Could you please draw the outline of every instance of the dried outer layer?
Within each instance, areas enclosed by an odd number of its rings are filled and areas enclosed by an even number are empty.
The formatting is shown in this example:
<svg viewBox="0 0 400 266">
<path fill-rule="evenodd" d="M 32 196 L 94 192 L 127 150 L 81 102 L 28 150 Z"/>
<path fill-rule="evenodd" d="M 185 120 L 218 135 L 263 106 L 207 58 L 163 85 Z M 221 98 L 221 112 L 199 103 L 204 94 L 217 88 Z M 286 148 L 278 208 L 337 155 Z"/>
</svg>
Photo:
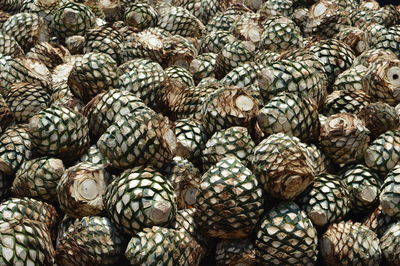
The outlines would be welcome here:
<svg viewBox="0 0 400 266">
<path fill-rule="evenodd" d="M 299 47 L 301 48 L 304 46 L 303 39 L 300 28 L 291 20 L 289 18 L 280 16 L 276 16 L 268 19 L 263 23 L 264 30 L 260 38 L 259 49 L 262 50 L 269 50 L 275 52 L 280 52 L 290 49 Z"/>
<path fill-rule="evenodd" d="M 271 135 L 258 144 L 253 150 L 252 166 L 264 189 L 274 197 L 285 200 L 292 200 L 302 192 L 313 180 L 316 173 L 316 162 L 311 150 L 307 149 L 306 145 L 302 144 L 298 138 L 289 136 L 281 133 Z"/>
<path fill-rule="evenodd" d="M 367 50 L 368 50 L 368 34 L 362 30 L 359 29 L 355 27 L 347 27 L 342 29 L 335 35 L 335 39 L 337 39 L 347 44 L 353 51 L 356 56 L 360 55 L 362 53 Z"/>
<path fill-rule="evenodd" d="M 244 165 L 248 165 L 251 162 L 252 154 L 255 144 L 252 139 L 247 129 L 243 127 L 231 127 L 226 129 L 220 130 L 214 133 L 208 141 L 206 142 L 205 147 L 202 151 L 202 162 L 203 170 L 207 170 L 218 162 L 222 159 L 227 156 L 231 156 L 235 157 L 241 161 Z"/>
<path fill-rule="evenodd" d="M 0 93 L 0 126 L 1 132 L 5 131 L 8 126 L 13 123 L 14 119 L 14 117 L 13 113 L 10 109 L 8 105 L 2 95 Z"/>
<path fill-rule="evenodd" d="M 176 35 L 174 36 L 168 37 L 163 41 L 164 57 L 162 63 L 164 67 L 175 66 L 182 67 L 186 69 L 189 69 L 190 64 L 193 59 L 197 56 L 197 49 L 194 43 L 189 40 L 191 39 Z"/>
<path fill-rule="evenodd" d="M 30 50 L 26 55 L 29 58 L 35 59 L 40 61 L 46 65 L 50 69 L 52 69 L 58 65 L 63 64 L 67 59 L 65 58 L 71 55 L 68 49 L 61 45 L 57 43 L 49 42 L 42 42 L 37 44 L 33 47 Z"/>
<path fill-rule="evenodd" d="M 24 82 L 20 83 L 15 83 L 11 85 L 10 89 L 4 98 L 10 109 L 12 111 L 16 121 L 21 122 L 28 122 L 30 118 L 39 112 L 45 109 L 50 105 L 51 101 L 50 95 L 46 89 L 38 85 Z"/>
<path fill-rule="evenodd" d="M 350 47 L 346 44 L 340 41 L 333 39 L 319 41 L 310 47 L 310 51 L 316 55 L 322 64 L 328 77 L 328 83 L 332 84 L 338 75 L 347 69 L 351 66 L 355 57 Z"/>
<path fill-rule="evenodd" d="M 108 216 L 116 226 L 125 232 L 131 235 L 135 234 L 145 228 L 153 226 L 167 226 L 175 217 L 177 208 L 175 195 L 172 187 L 169 181 L 158 172 L 149 167 L 136 167 L 125 171 L 118 177 L 116 177 L 108 187 L 104 196 L 104 204 Z"/>
<path fill-rule="evenodd" d="M 327 79 L 324 73 L 315 68 L 310 61 L 298 62 L 294 60 L 284 60 L 275 62 L 265 67 L 259 72 L 257 74 L 257 78 L 260 89 L 261 95 L 265 103 L 273 97 L 282 92 L 287 92 L 291 93 L 295 92 L 313 98 L 319 107 L 323 105 L 327 92 Z"/>
<path fill-rule="evenodd" d="M 282 132 L 289 136 L 294 136 L 300 138 L 302 141 L 307 142 L 318 139 L 320 124 L 318 118 L 318 108 L 314 101 L 301 95 L 293 93 L 283 93 L 274 97 L 260 109 L 260 111 L 257 117 L 257 121 L 260 128 L 265 134 L 272 134 Z"/>
<path fill-rule="evenodd" d="M 380 246 L 384 257 L 387 263 L 391 266 L 399 265 L 400 263 L 400 222 L 396 222 L 398 223 L 393 223 L 387 230 L 381 238 L 380 241 Z"/>
<path fill-rule="evenodd" d="M 400 160 L 400 132 L 397 130 L 390 130 L 378 136 L 375 140 L 371 142 L 367 149 L 365 150 L 364 157 L 365 164 L 370 168 L 378 172 L 381 177 L 384 177 L 391 169 L 395 167 Z"/>
<path fill-rule="evenodd" d="M 22 56 L 24 53 L 22 49 L 18 43 L 15 39 L 15 38 L 9 35 L 4 33 L 5 32 L 0 32 L 0 53 L 4 55 L 8 55 L 14 57 Z M 1 24 L 0 27 L 1 29 Z"/>
<path fill-rule="evenodd" d="M 167 174 L 173 188 L 175 192 L 177 201 L 177 207 L 179 210 L 193 207 L 196 202 L 196 200 L 201 181 L 201 174 L 199 170 L 189 161 L 181 157 L 176 156 L 168 167 Z"/>
<path fill-rule="evenodd" d="M 67 228 L 58 241 L 56 248 L 56 262 L 62 265 L 109 265 L 117 263 L 118 259 L 123 255 L 126 241 L 124 236 L 117 229 L 113 223 L 107 217 L 93 216 L 77 219 L 70 225 Z"/>
<path fill-rule="evenodd" d="M 125 119 L 114 122 L 100 138 L 97 144 L 102 155 L 115 167 L 125 169 L 140 165 L 150 165 L 161 169 L 169 163 L 175 155 L 177 144 L 176 136 L 173 130 L 173 126 L 168 118 L 156 113 L 150 109 L 144 109 L 132 114 Z"/>
<path fill-rule="evenodd" d="M 220 240 L 217 245 L 216 250 L 216 266 L 231 266 L 236 265 L 251 266 L 256 265 L 256 261 L 255 250 L 254 246 L 252 242 L 249 238 L 242 239 L 228 239 Z"/>
<path fill-rule="evenodd" d="M 200 121 L 192 118 L 183 118 L 175 121 L 175 133 L 177 140 L 176 156 L 181 156 L 187 159 L 199 160 L 198 159 L 201 153 L 205 146 L 207 138 L 203 126 Z"/>
<path fill-rule="evenodd" d="M 152 227 L 143 229 L 143 231 L 132 237 L 128 244 L 125 255 L 131 265 L 155 265 L 159 264 L 166 265 L 199 265 L 204 250 L 190 235 L 185 232 L 179 231 L 172 229 L 155 226 Z"/>
<path fill-rule="evenodd" d="M 10 17 L 3 25 L 3 32 L 15 38 L 15 39 L 23 50 L 28 51 L 32 47 L 38 43 L 48 41 L 50 37 L 50 33 L 47 24 L 44 19 L 40 17 L 36 14 L 30 13 L 19 13 Z"/>
<path fill-rule="evenodd" d="M 363 221 L 363 225 L 367 226 L 368 228 L 376 233 L 378 237 L 382 237 L 391 224 L 398 222 L 400 220 L 386 214 L 382 211 L 382 207 L 380 205 L 372 212 L 371 212 L 369 216 Z"/>
<path fill-rule="evenodd" d="M 37 198 L 41 200 L 52 201 L 52 202 L 57 201 L 57 185 L 65 170 L 63 162 L 59 159 L 46 157 L 42 157 L 31 160 L 25 161 L 16 173 L 12 186 L 12 193 L 19 197 L 28 197 Z"/>
<path fill-rule="evenodd" d="M 3 241 L 0 245 L 2 251 L 2 255 L 0 258 L 0 264 L 5 265 L 54 265 L 54 253 L 55 253 L 49 232 L 44 223 L 27 219 L 13 219 L 9 221 L 0 221 L 0 237 Z"/>
<path fill-rule="evenodd" d="M 359 223 L 354 223 L 351 221 L 343 222 L 331 224 L 322 237 L 320 247 L 321 254 L 326 264 L 330 266 L 333 265 L 354 264 L 361 265 L 376 265 L 380 263 L 382 257 L 382 253 L 379 244 L 379 239 L 376 234 L 365 226 Z"/>
<path fill-rule="evenodd" d="M 333 115 L 339 113 L 347 113 L 358 114 L 361 109 L 371 103 L 372 99 L 368 94 L 361 90 L 349 90 L 345 89 L 343 90 L 338 90 L 333 92 L 326 97 L 323 109 L 323 114 L 328 116 Z"/>
<path fill-rule="evenodd" d="M 365 151 L 366 151 L 370 139 L 369 135 L 370 133 L 362 121 L 352 114 L 346 113 L 340 113 L 328 117 L 326 121 L 321 126 L 319 141 L 321 148 L 332 161 L 336 163 L 351 163 L 356 162 L 362 159 Z"/>
<path fill-rule="evenodd" d="M 400 60 L 394 59 L 387 59 L 383 60 L 380 60 L 371 65 L 368 72 L 362 80 L 363 84 L 363 89 L 376 101 L 386 102 L 390 105 L 396 105 L 400 100 Z"/>
<path fill-rule="evenodd" d="M 103 53 L 87 53 L 82 58 L 82 60 L 77 61 L 72 69 L 68 78 L 68 84 L 73 94 L 85 102 L 89 101 L 100 92 L 108 90 L 117 87 L 117 73 L 116 75 L 117 66 L 116 62 L 108 55 Z"/>
<path fill-rule="evenodd" d="M 87 123 L 87 119 L 82 115 L 65 106 L 59 105 L 57 106 L 53 106 L 40 112 L 31 118 L 28 125 L 28 129 L 33 148 L 39 153 L 45 155 L 58 157 L 62 159 L 71 160 L 77 159 L 81 155 L 89 148 L 89 129 Z"/>
<path fill-rule="evenodd" d="M 264 30 L 263 28 L 264 18 L 260 14 L 256 13 L 250 13 L 250 12 L 242 15 L 239 19 L 233 26 L 232 33 L 239 39 L 253 42 L 256 46 L 260 42 L 262 34 Z"/>
<path fill-rule="evenodd" d="M 83 34 L 89 29 L 95 26 L 95 16 L 89 7 L 79 3 L 67 2 L 54 12 L 53 28 L 61 38 L 70 37 L 68 36 Z"/>
<path fill-rule="evenodd" d="M 364 85 L 363 85 L 362 81 L 365 76 L 368 72 L 368 67 L 363 65 L 359 64 L 353 64 L 353 66 L 339 74 L 336 78 L 332 87 L 333 92 L 341 90 L 345 91 L 349 91 L 362 90 Z"/>
<path fill-rule="evenodd" d="M 52 232 L 57 228 L 55 228 L 58 222 L 58 215 L 56 209 L 51 205 L 41 201 L 36 200 L 31 198 L 24 197 L 22 198 L 10 198 L 0 204 L 0 222 L 10 222 L 14 220 L 30 220 L 42 223 L 46 226 L 46 229 Z"/>
<path fill-rule="evenodd" d="M 400 219 L 400 166 L 395 166 L 386 176 L 381 187 L 381 191 L 379 197 L 382 209 L 384 213 L 397 219 Z"/>
<path fill-rule="evenodd" d="M 203 175 L 202 180 L 197 198 L 197 202 L 195 206 L 198 210 L 196 214 L 196 219 L 200 228 L 204 235 L 211 237 L 224 238 L 242 238 L 248 236 L 254 228 L 263 212 L 263 202 L 262 191 L 254 174 L 240 162 L 237 158 L 228 156 L 219 161 L 216 165 L 211 168 Z"/>
<path fill-rule="evenodd" d="M 10 175 L 15 173 L 19 168 L 24 161 L 31 159 L 32 153 L 31 149 L 32 145 L 31 139 L 27 129 L 23 124 L 19 126 L 10 127 L 3 132 L 0 137 L 0 168 L 1 172 Z"/>
<path fill-rule="evenodd" d="M 258 101 L 251 96 L 244 89 L 232 87 L 224 86 L 212 93 L 205 99 L 201 111 L 203 125 L 208 135 L 212 135 L 216 131 L 234 126 L 250 127 L 258 112 Z"/>
<path fill-rule="evenodd" d="M 371 138 L 374 139 L 389 130 L 394 130 L 398 128 L 399 124 L 399 117 L 396 112 L 395 108 L 385 103 L 378 102 L 376 103 L 371 103 L 362 108 L 357 114 L 357 115 L 364 123 L 371 133 Z"/>
<path fill-rule="evenodd" d="M 73 166 L 73 167 L 68 168 L 62 176 L 57 187 L 58 201 L 63 212 L 74 218 L 78 218 L 86 216 L 97 215 L 101 213 L 104 209 L 103 198 L 106 188 L 110 180 L 110 176 L 105 170 L 104 165 L 95 164 L 88 162 L 83 162 Z"/>
<path fill-rule="evenodd" d="M 364 52 L 356 58 L 353 62 L 353 66 L 362 65 L 365 67 L 369 67 L 372 64 L 380 60 L 391 59 L 397 59 L 397 56 L 392 51 L 385 49 L 379 49 L 373 48 Z"/>
<path fill-rule="evenodd" d="M 99 138 L 107 129 L 110 126 L 117 121 L 126 119 L 127 116 L 140 109 L 146 107 L 142 100 L 129 91 L 121 91 L 117 89 L 111 89 L 106 92 L 101 93 L 96 96 L 87 104 L 83 110 L 83 114 L 87 117 L 91 136 L 95 139 Z"/>
<path fill-rule="evenodd" d="M 298 205 L 292 202 L 281 202 L 266 213 L 255 233 L 256 235 L 255 244 L 257 260 L 258 264 L 275 265 L 314 265 L 317 258 L 318 250 L 318 239 L 317 232 L 312 223 L 304 211 L 302 211 Z"/>
<path fill-rule="evenodd" d="M 315 177 L 314 181 L 297 199 L 300 205 L 310 218 L 315 226 L 322 227 L 331 223 L 342 220 L 347 215 L 350 210 L 350 193 L 345 183 L 341 179 L 336 176 L 328 174 L 320 174 Z"/>
<path fill-rule="evenodd" d="M 382 182 L 379 176 L 372 170 L 361 164 L 348 167 L 345 171 L 341 176 L 342 180 L 347 184 L 350 194 L 351 210 L 356 213 L 367 213 L 372 210 L 379 205 L 379 197 L 380 189 Z"/>
</svg>

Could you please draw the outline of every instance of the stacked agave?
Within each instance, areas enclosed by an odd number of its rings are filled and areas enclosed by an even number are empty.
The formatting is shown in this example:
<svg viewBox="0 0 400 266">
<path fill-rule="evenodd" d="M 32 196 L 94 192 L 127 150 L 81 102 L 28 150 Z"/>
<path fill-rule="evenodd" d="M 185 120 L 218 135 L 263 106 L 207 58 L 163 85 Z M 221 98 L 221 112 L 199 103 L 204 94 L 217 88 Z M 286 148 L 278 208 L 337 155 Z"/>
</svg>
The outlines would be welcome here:
<svg viewBox="0 0 400 266">
<path fill-rule="evenodd" d="M 400 265 L 400 30 L 400 6 L 381 6 L 374 0 L 244 0 L 105 1 L 101 0 L 1 0 L 0 9 L 0 265 L 346 265 Z"/>
</svg>

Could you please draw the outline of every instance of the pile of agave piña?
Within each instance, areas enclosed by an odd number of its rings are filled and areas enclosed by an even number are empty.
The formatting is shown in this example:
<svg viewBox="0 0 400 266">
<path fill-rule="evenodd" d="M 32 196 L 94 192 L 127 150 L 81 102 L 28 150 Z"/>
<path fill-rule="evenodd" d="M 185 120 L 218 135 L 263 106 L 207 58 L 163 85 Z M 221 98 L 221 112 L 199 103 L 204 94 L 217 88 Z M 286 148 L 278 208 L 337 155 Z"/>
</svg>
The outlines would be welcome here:
<svg viewBox="0 0 400 266">
<path fill-rule="evenodd" d="M 340 265 L 400 265 L 400 6 L 381 6 L 373 0 L 141 0 L 1 0 L 0 8 L 0 265 Z"/>
</svg>

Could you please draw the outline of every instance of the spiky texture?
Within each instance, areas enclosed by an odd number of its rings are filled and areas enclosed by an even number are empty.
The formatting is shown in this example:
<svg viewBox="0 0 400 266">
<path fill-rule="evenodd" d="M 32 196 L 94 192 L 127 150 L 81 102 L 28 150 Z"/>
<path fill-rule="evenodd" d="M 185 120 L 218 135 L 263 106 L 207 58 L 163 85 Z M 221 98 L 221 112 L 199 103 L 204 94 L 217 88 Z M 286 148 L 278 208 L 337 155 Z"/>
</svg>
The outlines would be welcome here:
<svg viewBox="0 0 400 266">
<path fill-rule="evenodd" d="M 203 125 L 198 120 L 191 118 L 187 118 L 183 119 L 180 119 L 175 122 L 175 133 L 177 140 L 177 146 L 176 155 L 181 156 L 188 159 L 197 159 L 200 155 L 202 150 L 204 149 L 207 137 L 204 131 Z"/>
<path fill-rule="evenodd" d="M 196 216 L 200 229 L 206 236 L 222 238 L 242 238 L 247 236 L 251 233 L 263 212 L 263 202 L 262 191 L 254 174 L 247 168 L 235 157 L 225 157 L 203 175 L 197 199 L 196 207 L 199 211 Z"/>
<path fill-rule="evenodd" d="M 331 223 L 342 220 L 350 210 L 350 193 L 345 183 L 336 176 L 328 174 L 320 174 L 315 177 L 314 181 L 297 199 L 300 205 L 316 226 L 322 227 Z"/>
<path fill-rule="evenodd" d="M 83 34 L 90 28 L 94 27 L 95 23 L 95 16 L 89 7 L 79 3 L 67 2 L 54 12 L 53 27 L 54 29 L 60 37 L 65 38 L 74 35 L 78 35 Z"/>
<path fill-rule="evenodd" d="M 204 170 L 208 169 L 214 165 L 222 159 L 227 156 L 231 156 L 235 157 L 241 161 L 244 165 L 248 165 L 251 161 L 252 155 L 253 150 L 255 145 L 247 129 L 243 127 L 232 127 L 215 132 L 207 142 L 203 151 L 202 152 L 202 165 Z"/>
<path fill-rule="evenodd" d="M 328 117 L 326 121 L 321 126 L 319 141 L 321 148 L 332 161 L 336 163 L 351 163 L 356 162 L 362 159 L 365 151 L 366 151 L 370 139 L 369 134 L 369 130 L 365 127 L 364 123 L 353 114 L 345 113 L 340 113 Z"/>
<path fill-rule="evenodd" d="M 115 122 L 120 120 L 124 120 L 126 116 L 137 110 L 141 108 L 145 108 L 145 104 L 137 97 L 133 94 L 127 91 L 121 91 L 117 89 L 111 89 L 106 92 L 100 93 L 89 102 L 84 109 L 83 113 L 88 119 L 89 127 L 91 136 L 96 139 L 102 135 L 106 131 L 109 126 Z"/>
<path fill-rule="evenodd" d="M 299 137 L 302 141 L 306 142 L 314 140 L 318 138 L 319 132 L 318 108 L 314 101 L 295 93 L 285 93 L 273 97 L 260 111 L 257 118 L 258 125 L 263 132 L 267 134 L 272 134 L 281 132 L 291 136 Z"/>
<path fill-rule="evenodd" d="M 380 178 L 374 171 L 363 165 L 360 164 L 351 166 L 343 173 L 341 177 L 343 181 L 347 184 L 350 193 L 351 209 L 352 211 L 358 213 L 367 213 L 375 208 L 379 203 L 379 195 L 380 189 L 382 182 Z"/>
<path fill-rule="evenodd" d="M 125 255 L 129 262 L 133 265 L 155 265 L 159 264 L 168 265 L 199 265 L 201 256 L 203 250 L 196 241 L 193 241 L 192 237 L 187 233 L 171 229 L 155 226 L 151 228 L 146 228 L 131 239 L 126 250 Z"/>
<path fill-rule="evenodd" d="M 45 64 L 49 69 L 52 69 L 58 65 L 62 64 L 67 60 L 66 57 L 71 55 L 68 49 L 61 45 L 56 43 L 48 42 L 42 42 L 35 45 L 26 55 L 27 57 L 38 60 Z"/>
<path fill-rule="evenodd" d="M 86 151 L 89 146 L 89 129 L 87 123 L 87 119 L 82 115 L 64 106 L 61 105 L 57 106 L 53 106 L 40 112 L 31 118 L 28 125 L 29 134 L 32 140 L 32 146 L 38 153 L 70 160 L 76 159 Z"/>
<path fill-rule="evenodd" d="M 241 41 L 237 40 L 230 43 L 226 44 L 218 54 L 215 65 L 215 69 L 214 71 L 217 78 L 219 77 L 222 78 L 233 69 L 251 60 L 254 55 L 255 47 L 251 42 L 245 41 Z"/>
<path fill-rule="evenodd" d="M 48 41 L 50 37 L 48 27 L 44 20 L 36 14 L 30 13 L 19 13 L 12 16 L 4 23 L 3 28 L 3 32 L 15 38 L 19 45 L 26 51 L 27 51 L 39 42 Z"/>
<path fill-rule="evenodd" d="M 206 132 L 210 135 L 219 130 L 235 126 L 249 127 L 258 113 L 258 101 L 251 96 L 248 92 L 240 88 L 223 86 L 210 94 L 204 101 L 201 111 L 203 124 Z"/>
<path fill-rule="evenodd" d="M 322 237 L 320 247 L 321 254 L 324 260 L 327 265 L 359 264 L 372 265 L 379 264 L 382 256 L 381 250 L 379 246 L 379 239 L 374 232 L 359 223 L 354 223 L 351 221 L 336 223 L 331 225 Z"/>
<path fill-rule="evenodd" d="M 57 188 L 58 201 L 62 210 L 71 217 L 78 218 L 86 216 L 97 215 L 103 211 L 104 207 L 102 197 L 110 180 L 110 176 L 105 170 L 103 165 L 95 164 L 88 162 L 82 162 L 67 169 L 60 179 Z"/>
<path fill-rule="evenodd" d="M 104 204 L 107 213 L 112 222 L 125 232 L 132 235 L 140 231 L 144 228 L 150 227 L 156 225 L 162 226 L 167 225 L 174 219 L 176 212 L 176 199 L 171 184 L 160 173 L 149 167 L 137 167 L 125 171 L 118 177 L 116 177 L 108 187 L 104 196 Z"/>
<path fill-rule="evenodd" d="M 261 95 L 266 102 L 281 92 L 290 92 L 288 93 L 296 92 L 311 98 L 314 99 L 318 106 L 322 106 L 327 93 L 326 87 L 328 86 L 326 76 L 313 67 L 309 62 L 297 62 L 293 60 L 283 60 L 271 64 L 263 68 L 258 74 L 257 78 L 260 89 Z"/>
<path fill-rule="evenodd" d="M 113 166 L 124 169 L 140 165 L 151 165 L 157 168 L 162 168 L 171 161 L 175 154 L 176 148 L 176 137 L 172 129 L 172 125 L 168 118 L 156 113 L 150 109 L 141 111 L 140 110 L 126 119 L 115 121 L 100 138 L 97 143 L 101 153 Z"/>
<path fill-rule="evenodd" d="M 192 207 L 196 203 L 196 199 L 200 184 L 201 180 L 201 175 L 199 170 L 189 161 L 181 157 L 176 156 L 173 160 L 169 166 L 167 171 L 168 177 L 174 189 L 176 195 L 177 201 L 177 206 L 179 210 Z"/>
<path fill-rule="evenodd" d="M 400 181 L 400 166 L 395 166 L 386 176 L 381 187 L 380 196 L 379 196 L 382 209 L 383 212 L 388 215 L 398 219 L 400 218 L 400 185 L 399 187 Z"/>
<path fill-rule="evenodd" d="M 100 92 L 108 90 L 108 89 L 117 87 L 117 76 L 116 72 L 117 66 L 116 62 L 108 55 L 103 53 L 87 53 L 82 58 L 82 60 L 77 61 L 72 69 L 68 78 L 68 84 L 73 94 L 85 102 L 89 101 Z"/>
<path fill-rule="evenodd" d="M 253 243 L 247 238 L 242 239 L 232 239 L 234 240 L 228 239 L 220 240 L 217 245 L 216 250 L 216 265 L 220 266 L 227 265 L 233 265 L 238 263 L 244 265 L 256 265 L 255 251 Z"/>
<path fill-rule="evenodd" d="M 263 65 L 257 63 L 249 62 L 250 63 L 245 63 L 231 70 L 221 81 L 221 83 L 231 86 L 244 87 L 251 85 L 255 83 L 256 83 L 257 72 L 261 70 L 263 67 Z"/>
<path fill-rule="evenodd" d="M 368 72 L 364 77 L 362 81 L 363 83 L 363 89 L 376 101 L 386 102 L 391 105 L 394 105 L 398 103 L 400 99 L 399 93 L 400 89 L 400 60 L 394 59 L 388 59 L 384 60 L 380 60 L 372 64 Z"/>
<path fill-rule="evenodd" d="M 290 48 L 297 47 L 303 47 L 303 40 L 301 32 L 299 27 L 291 20 L 286 17 L 278 16 L 279 17 L 274 17 L 264 22 L 264 30 L 261 36 L 261 40 L 259 46 L 260 50 L 268 50 L 276 52 L 284 51 Z"/>
<path fill-rule="evenodd" d="M 149 27 L 153 27 L 157 26 L 158 22 L 158 13 L 156 9 L 150 5 L 146 3 L 132 3 L 128 5 L 128 6 L 125 10 L 124 15 L 124 19 L 126 24 L 130 26 L 138 28 L 140 30 L 142 30 Z"/>
<path fill-rule="evenodd" d="M 201 39 L 199 48 L 199 52 L 200 54 L 207 53 L 218 53 L 223 49 L 225 45 L 232 42 L 236 39 L 232 34 L 231 32 L 227 31 L 212 31 L 207 34 Z"/>
<path fill-rule="evenodd" d="M 394 223 L 389 227 L 380 240 L 380 245 L 383 255 L 385 259 L 389 264 L 391 266 L 399 265 L 400 263 L 400 222 L 396 222 L 398 223 Z"/>
<path fill-rule="evenodd" d="M 370 168 L 378 172 L 381 177 L 385 176 L 400 160 L 400 132 L 397 130 L 390 130 L 377 137 L 374 141 L 372 141 L 364 153 L 364 160 L 366 165 Z"/>
<path fill-rule="evenodd" d="M 257 145 L 254 149 L 252 164 L 255 173 L 258 177 L 264 189 L 273 196 L 280 199 L 289 200 L 293 199 L 298 195 L 313 181 L 316 168 L 313 155 L 306 145 L 302 144 L 298 138 L 289 136 L 282 133 L 278 133 L 269 136 Z"/>
<path fill-rule="evenodd" d="M 0 258 L 0 263 L 3 265 L 26 265 L 30 264 L 37 265 L 50 265 L 54 264 L 54 250 L 50 236 L 50 235 L 46 227 L 43 223 L 26 219 L 16 219 L 9 221 L 0 221 L 0 236 L 3 241 L 0 245 L 2 251 L 2 255 Z"/>
<path fill-rule="evenodd" d="M 393 130 L 398 128 L 399 124 L 399 117 L 396 112 L 395 108 L 385 103 L 378 102 L 376 103 L 371 103 L 360 110 L 357 115 L 364 123 L 371 133 L 371 138 L 375 139 L 375 138 L 389 130 Z"/>
<path fill-rule="evenodd" d="M 26 122 L 33 116 L 37 113 L 47 108 L 51 104 L 50 96 L 46 89 L 40 86 L 34 84 L 26 83 L 14 83 L 10 88 L 9 92 L 5 96 L 5 100 L 9 106 L 17 122 Z"/>
<path fill-rule="evenodd" d="M 328 78 L 329 83 L 332 84 L 338 75 L 351 66 L 355 57 L 350 47 L 346 44 L 340 41 L 333 39 L 325 40 L 318 42 L 314 45 L 309 48 L 311 52 L 315 54 L 319 59 L 322 63 Z"/>
<path fill-rule="evenodd" d="M 120 60 L 119 55 L 121 52 L 123 40 L 123 36 L 114 28 L 106 25 L 94 28 L 93 28 L 85 32 L 85 42 L 83 50 L 85 54 L 90 52 L 99 53 L 103 53 L 107 54 L 112 57 L 115 62 L 119 62 Z"/>
<path fill-rule="evenodd" d="M 53 231 L 58 222 L 58 215 L 55 208 L 51 205 L 31 198 L 24 197 L 22 198 L 9 198 L 1 203 L 0 206 L 1 213 L 0 216 L 0 221 L 3 222 L 7 221 L 10 222 L 14 220 L 30 220 L 43 223 L 48 231 Z"/>
<path fill-rule="evenodd" d="M 63 265 L 86 265 L 91 264 L 96 265 L 109 265 L 117 262 L 124 252 L 125 244 L 126 241 L 121 233 L 117 229 L 113 223 L 106 217 L 94 216 L 90 216 L 75 220 L 72 224 L 68 226 L 66 230 L 59 239 L 56 248 L 56 262 Z"/>
<path fill-rule="evenodd" d="M 22 125 L 18 126 L 10 127 L 1 134 L 0 139 L 0 169 L 2 173 L 9 174 L 14 174 L 19 168 L 24 161 L 31 159 L 32 153 L 32 145 L 31 140 L 27 127 Z"/>
<path fill-rule="evenodd" d="M 328 116 L 333 115 L 339 113 L 348 113 L 357 114 L 361 109 L 369 104 L 372 100 L 368 94 L 361 90 L 348 90 L 340 90 L 334 91 L 330 94 L 329 94 L 325 100 L 325 103 L 323 107 L 323 113 Z"/>
<path fill-rule="evenodd" d="M 193 37 L 194 36 L 200 36 L 201 32 L 205 26 L 200 21 L 186 9 L 181 7 L 171 6 L 163 6 L 157 10 L 159 14 L 158 21 L 158 27 L 159 27 L 168 31 L 174 35 L 189 36 Z"/>
<path fill-rule="evenodd" d="M 339 90 L 348 91 L 362 90 L 363 88 L 362 80 L 367 73 L 368 71 L 368 67 L 363 65 L 357 64 L 355 66 L 354 65 L 350 68 L 339 74 L 336 78 L 333 85 L 332 84 L 332 88 L 334 92 Z"/>
<path fill-rule="evenodd" d="M 318 239 L 316 230 L 304 211 L 302 211 L 298 205 L 292 202 L 282 202 L 267 212 L 256 232 L 256 237 L 255 244 L 257 260 L 259 264 L 276 265 L 314 265 L 318 252 L 317 247 Z"/>
<path fill-rule="evenodd" d="M 214 72 L 214 68 L 217 56 L 217 54 L 213 53 L 204 53 L 200 55 L 199 55 L 195 58 L 192 61 L 190 65 L 189 70 L 193 76 L 194 80 L 198 82 L 204 78 L 208 77 L 212 77 L 215 75 Z"/>
<path fill-rule="evenodd" d="M 217 13 L 214 17 L 213 16 L 207 24 L 205 30 L 207 32 L 224 31 L 228 31 L 232 32 L 234 25 L 235 21 L 237 21 L 240 17 L 240 13 L 238 12 L 232 12 L 227 11 L 223 12 Z"/>
<path fill-rule="evenodd" d="M 190 86 L 194 86 L 194 81 L 192 76 L 190 72 L 186 69 L 182 67 L 178 66 L 173 66 L 165 69 L 165 74 L 171 79 L 175 81 L 179 82 L 188 87 Z"/>
<path fill-rule="evenodd" d="M 65 170 L 63 162 L 60 160 L 55 158 L 41 157 L 33 160 L 25 161 L 16 173 L 15 178 L 13 182 L 12 189 L 13 194 L 20 197 L 31 197 L 48 201 L 57 201 L 57 185 Z"/>
<path fill-rule="evenodd" d="M 15 39 L 15 38 L 3 32 L 1 32 L 0 35 L 0 53 L 4 55 L 8 55 L 14 57 L 22 56 L 24 53 L 22 49 L 18 43 Z"/>
</svg>

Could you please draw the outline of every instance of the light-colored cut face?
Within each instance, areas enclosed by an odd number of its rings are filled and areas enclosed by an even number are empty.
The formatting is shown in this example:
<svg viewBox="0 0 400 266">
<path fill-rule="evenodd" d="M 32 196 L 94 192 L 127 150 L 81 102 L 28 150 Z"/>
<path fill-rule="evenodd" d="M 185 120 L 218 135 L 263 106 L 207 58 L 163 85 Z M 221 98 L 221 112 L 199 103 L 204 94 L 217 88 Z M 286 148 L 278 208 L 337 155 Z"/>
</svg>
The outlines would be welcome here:
<svg viewBox="0 0 400 266">
<path fill-rule="evenodd" d="M 198 190 L 195 188 L 191 187 L 185 191 L 184 198 L 186 203 L 190 205 L 194 205 L 196 203 L 196 199 Z"/>
<path fill-rule="evenodd" d="M 327 10 L 327 6 L 323 3 L 320 3 L 315 6 L 314 11 L 313 13 L 315 17 L 319 17 L 323 15 Z"/>
<path fill-rule="evenodd" d="M 155 225 L 161 225 L 167 222 L 168 222 L 170 214 L 172 207 L 170 203 L 168 202 L 163 202 L 159 201 L 161 202 L 156 202 L 152 208 L 150 210 L 148 214 L 150 219 L 152 220 Z"/>
<path fill-rule="evenodd" d="M 78 189 L 77 193 L 78 192 L 80 196 L 88 201 L 94 200 L 95 198 L 99 196 L 98 185 L 96 181 L 92 179 L 86 179 L 80 182 L 79 181 Z"/>
<path fill-rule="evenodd" d="M 62 16 L 62 20 L 65 25 L 74 25 L 79 19 L 79 11 L 71 8 L 66 8 L 63 12 L 61 18 Z"/>
<path fill-rule="evenodd" d="M 386 74 L 387 80 L 394 86 L 400 86 L 400 67 L 396 66 L 391 66 L 393 67 L 388 68 Z"/>
<path fill-rule="evenodd" d="M 365 41 L 360 40 L 357 44 L 356 47 L 357 52 L 361 53 L 365 51 L 367 46 Z"/>
<path fill-rule="evenodd" d="M 237 97 L 235 103 L 238 109 L 242 111 L 249 111 L 253 109 L 254 105 L 254 101 L 249 97 L 244 95 L 241 95 Z"/>
</svg>

